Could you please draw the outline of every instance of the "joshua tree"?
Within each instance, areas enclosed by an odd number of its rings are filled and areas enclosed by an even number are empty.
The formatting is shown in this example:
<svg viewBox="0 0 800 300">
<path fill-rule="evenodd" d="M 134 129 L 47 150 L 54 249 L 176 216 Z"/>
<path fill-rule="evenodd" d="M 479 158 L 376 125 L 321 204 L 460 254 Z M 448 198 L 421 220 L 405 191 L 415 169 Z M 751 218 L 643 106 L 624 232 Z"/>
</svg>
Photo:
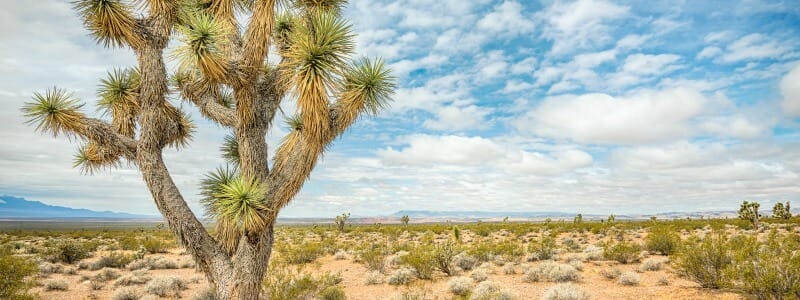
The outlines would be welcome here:
<svg viewBox="0 0 800 300">
<path fill-rule="evenodd" d="M 454 242 L 460 243 L 461 241 L 461 231 L 457 225 L 454 225 L 452 229 L 453 239 L 456 241 Z"/>
<path fill-rule="evenodd" d="M 754 229 L 758 230 L 759 226 L 759 218 L 761 217 L 758 211 L 760 206 L 760 204 L 756 202 L 743 201 L 738 212 L 740 219 L 745 220 L 749 222 L 753 225 Z"/>
<path fill-rule="evenodd" d="M 608 223 L 612 223 L 615 222 L 616 217 L 615 214 L 610 214 L 607 221 Z"/>
<path fill-rule="evenodd" d="M 583 220 L 582 214 L 578 213 L 576 217 L 574 217 L 573 222 L 576 224 L 581 224 Z"/>
<path fill-rule="evenodd" d="M 790 219 L 792 216 L 790 206 L 790 202 L 787 201 L 785 204 L 780 202 L 776 203 L 773 208 L 773 216 L 774 218 L 783 219 Z"/>
<path fill-rule="evenodd" d="M 344 213 L 340 215 L 335 217 L 334 223 L 336 227 L 340 232 L 344 232 L 345 230 L 346 223 L 350 216 L 350 214 L 348 213 Z"/>
<path fill-rule="evenodd" d="M 407 226 L 410 220 L 410 217 L 407 215 L 403 215 L 400 219 L 402 224 L 405 226 Z"/>
<path fill-rule="evenodd" d="M 394 89 L 394 80 L 382 61 L 366 59 L 351 60 L 354 48 L 354 36 L 349 25 L 341 17 L 342 0 L 76 0 L 73 5 L 90 33 L 105 47 L 128 47 L 136 54 L 138 66 L 111 71 L 99 86 L 99 108 L 106 113 L 107 119 L 90 118 L 81 111 L 81 103 L 64 90 L 54 88 L 36 95 L 23 108 L 26 117 L 42 133 L 65 136 L 83 142 L 76 155 L 75 164 L 88 173 L 129 162 L 137 167 L 167 225 L 195 260 L 215 290 L 218 299 L 257 299 L 271 254 L 274 223 L 279 212 L 299 191 L 325 149 L 352 124 L 365 115 L 374 115 L 387 106 Z M 231 131 L 222 148 L 231 165 L 211 173 L 202 183 L 205 212 L 217 222 L 213 234 L 209 233 L 189 208 L 164 162 L 162 152 L 167 147 L 180 148 L 189 143 L 195 128 L 188 116 L 171 100 L 175 95 L 196 106 L 203 117 Z M 283 99 L 290 97 L 296 99 L 298 115 L 288 118 L 290 132 L 276 149 L 272 164 L 268 163 L 266 136 Z M 177 69 L 168 71 L 164 58 L 166 52 L 177 61 Z M 267 59 L 270 47 L 277 52 L 276 64 L 270 64 Z M 173 39 L 178 48 L 166 49 Z"/>
</svg>

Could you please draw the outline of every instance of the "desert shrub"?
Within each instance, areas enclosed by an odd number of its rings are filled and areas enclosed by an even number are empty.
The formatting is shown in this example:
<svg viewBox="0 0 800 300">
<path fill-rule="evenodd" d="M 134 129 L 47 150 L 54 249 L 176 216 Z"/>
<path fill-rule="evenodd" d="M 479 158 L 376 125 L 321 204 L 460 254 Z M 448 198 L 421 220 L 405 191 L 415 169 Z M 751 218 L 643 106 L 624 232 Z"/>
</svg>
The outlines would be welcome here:
<svg viewBox="0 0 800 300">
<path fill-rule="evenodd" d="M 124 235 L 126 236 L 119 237 L 116 239 L 118 243 L 120 249 L 125 250 L 133 251 L 134 250 L 138 250 L 141 245 L 140 241 L 134 236 L 132 235 Z"/>
<path fill-rule="evenodd" d="M 329 287 L 340 283 L 342 279 L 340 275 L 336 274 L 324 273 L 317 278 L 307 273 L 301 273 L 294 269 L 287 266 L 285 262 L 279 262 L 277 261 L 270 264 L 267 278 L 263 281 L 264 295 L 267 299 L 310 299 L 316 297 L 324 290 Z"/>
<path fill-rule="evenodd" d="M 410 268 L 400 268 L 391 273 L 386 282 L 391 285 L 405 285 L 411 283 L 416 277 L 415 270 Z"/>
<path fill-rule="evenodd" d="M 48 279 L 50 280 L 45 280 L 43 283 L 43 287 L 48 291 L 64 291 L 68 290 L 69 286 L 69 284 L 66 280 L 60 279 Z"/>
<path fill-rule="evenodd" d="M 402 263 L 414 269 L 418 278 L 423 279 L 431 279 L 434 271 L 437 265 L 436 259 L 433 253 L 432 247 L 428 246 L 421 246 L 409 252 L 409 254 L 402 257 Z"/>
<path fill-rule="evenodd" d="M 641 265 L 639 266 L 639 270 L 643 272 L 648 271 L 657 271 L 661 269 L 663 263 L 665 263 L 669 260 L 661 257 L 651 257 L 653 258 L 648 258 L 642 261 Z"/>
<path fill-rule="evenodd" d="M 150 256 L 143 259 L 138 259 L 128 264 L 127 268 L 131 270 L 135 270 L 142 269 L 146 268 L 154 270 L 159 269 L 177 269 L 179 266 L 177 262 L 162 256 Z"/>
<path fill-rule="evenodd" d="M 119 286 L 125 286 L 145 284 L 152 279 L 147 272 L 147 270 L 136 270 L 129 274 L 123 276 L 119 278 L 115 281 L 114 285 Z"/>
<path fill-rule="evenodd" d="M 120 277 L 120 273 L 118 270 L 111 268 L 103 268 L 96 274 L 92 277 L 93 279 L 104 282 L 116 279 Z"/>
<path fill-rule="evenodd" d="M 193 300 L 216 300 L 216 296 L 215 291 L 213 288 L 206 288 L 193 295 L 190 299 Z"/>
<path fill-rule="evenodd" d="M 179 297 L 181 292 L 187 288 L 186 283 L 181 279 L 177 277 L 155 277 L 146 284 L 144 288 L 146 292 L 150 294 L 155 295 L 162 297 Z"/>
<path fill-rule="evenodd" d="M 341 287 L 337 286 L 329 286 L 321 291 L 319 294 L 318 298 L 321 300 L 343 300 L 347 299 L 346 295 L 344 291 Z"/>
<path fill-rule="evenodd" d="M 593 245 L 589 245 L 583 252 L 584 252 L 586 260 L 593 261 L 599 260 L 603 259 L 603 255 L 604 249 Z"/>
<path fill-rule="evenodd" d="M 453 277 L 448 282 L 448 287 L 449 291 L 456 295 L 462 296 L 466 296 L 471 292 L 472 286 L 471 287 L 472 282 L 469 278 L 463 277 Z"/>
<path fill-rule="evenodd" d="M 676 251 L 679 248 L 681 240 L 678 234 L 668 228 L 658 228 L 652 230 L 647 236 L 645 242 L 645 249 L 652 253 L 660 253 L 666 255 L 670 255 Z"/>
<path fill-rule="evenodd" d="M 89 286 L 91 290 L 101 290 L 105 287 L 105 283 L 103 281 L 95 280 L 90 280 L 89 282 Z"/>
<path fill-rule="evenodd" d="M 346 251 L 342 250 L 338 250 L 334 255 L 334 259 L 339 260 L 346 260 L 348 257 L 348 255 Z"/>
<path fill-rule="evenodd" d="M 460 251 L 458 246 L 452 241 L 447 241 L 436 245 L 433 250 L 433 258 L 437 269 L 442 272 L 449 276 L 453 276 L 456 272 L 455 257 Z"/>
<path fill-rule="evenodd" d="M 68 264 L 72 264 L 82 259 L 89 257 L 89 251 L 84 246 L 77 242 L 71 241 L 60 241 L 55 244 L 55 246 L 47 251 L 48 258 L 51 262 L 63 262 Z"/>
<path fill-rule="evenodd" d="M 589 294 L 578 286 L 574 284 L 570 283 L 561 283 L 547 289 L 543 295 L 542 300 L 586 300 L 590 299 Z"/>
<path fill-rule="evenodd" d="M 634 272 L 626 272 L 619 276 L 619 278 L 618 282 L 623 285 L 629 285 L 627 286 L 637 285 L 640 281 L 640 275 Z"/>
<path fill-rule="evenodd" d="M 490 240 L 485 240 L 480 242 L 479 242 L 469 248 L 468 253 L 481 261 L 490 261 L 495 260 L 497 256 L 501 256 L 510 259 L 524 255 L 524 249 L 520 243 L 516 240 L 507 240 L 498 242 Z"/>
<path fill-rule="evenodd" d="M 139 300 L 142 296 L 142 292 L 138 288 L 132 287 L 123 287 L 118 289 L 114 292 L 112 296 L 112 300 Z"/>
<path fill-rule="evenodd" d="M 616 261 L 625 264 L 631 263 L 637 261 L 641 250 L 641 247 L 637 244 L 622 241 L 610 246 L 605 247 L 603 255 L 607 259 Z"/>
<path fill-rule="evenodd" d="M 657 282 L 658 285 L 662 286 L 666 286 L 670 285 L 670 283 L 669 279 L 665 276 L 660 278 L 659 279 Z"/>
<path fill-rule="evenodd" d="M 88 265 L 88 269 L 92 270 L 96 270 L 104 268 L 123 268 L 134 260 L 134 256 L 129 254 L 125 254 L 117 252 L 113 252 L 108 255 L 100 257 L 99 259 L 93 262 Z"/>
<path fill-rule="evenodd" d="M 490 281 L 484 281 L 479 283 L 473 291 L 469 299 L 472 300 L 509 300 L 516 299 L 516 296 L 510 291 L 505 289 L 494 283 Z"/>
<path fill-rule="evenodd" d="M 516 269 L 514 264 L 513 263 L 509 263 L 509 264 L 504 265 L 503 269 L 503 273 L 507 275 L 517 274 L 516 273 Z"/>
<path fill-rule="evenodd" d="M 371 271 L 369 272 L 368 272 L 365 278 L 365 282 L 367 285 L 371 285 L 382 284 L 384 280 L 384 278 L 381 272 L 379 271 Z"/>
<path fill-rule="evenodd" d="M 604 277 L 608 279 L 614 279 L 618 278 L 621 274 L 621 272 L 619 269 L 615 268 L 610 268 L 612 269 L 602 269 L 600 272 L 600 274 Z"/>
<path fill-rule="evenodd" d="M 11 250 L 4 247 L 0 247 L 0 299 L 34 299 L 27 292 L 33 283 L 27 279 L 38 271 L 36 264 L 24 258 L 15 256 L 11 254 Z"/>
<path fill-rule="evenodd" d="M 325 253 L 324 249 L 320 243 L 316 242 L 305 242 L 293 245 L 288 243 L 281 243 L 278 249 L 281 259 L 290 264 L 303 264 L 312 262 L 321 256 Z"/>
<path fill-rule="evenodd" d="M 710 235 L 701 240 L 693 239 L 685 242 L 678 254 L 675 265 L 678 272 L 696 282 L 705 288 L 719 288 L 727 286 L 729 283 L 725 275 L 727 269 L 731 266 L 732 260 L 732 255 L 730 250 L 730 246 L 726 241 L 726 237 L 722 235 Z"/>
<path fill-rule="evenodd" d="M 463 270 L 471 270 L 477 265 L 478 261 L 476 258 L 463 252 L 461 253 L 456 255 L 453 262 L 457 267 Z"/>
<path fill-rule="evenodd" d="M 536 260 L 547 260 L 552 259 L 555 254 L 556 250 L 556 244 L 555 240 L 551 237 L 548 236 L 543 238 L 536 242 L 532 242 L 528 244 L 528 251 L 531 255 L 529 261 Z"/>
<path fill-rule="evenodd" d="M 366 265 L 369 270 L 383 271 L 384 267 L 384 261 L 386 254 L 383 248 L 378 245 L 372 245 L 369 246 L 365 249 L 360 252 L 359 259 Z"/>
<path fill-rule="evenodd" d="M 752 238 L 741 238 L 736 242 L 737 250 L 734 258 L 733 267 L 730 273 L 732 277 L 743 291 L 754 296 L 759 299 L 791 299 L 795 297 L 800 298 L 800 253 L 796 251 L 800 248 L 800 243 L 797 236 L 780 237 L 773 231 L 764 242 L 757 242 Z"/>
<path fill-rule="evenodd" d="M 529 282 L 542 281 L 565 282 L 578 280 L 579 276 L 577 269 L 568 264 L 564 264 L 551 261 L 545 261 L 526 271 L 523 278 L 524 280 Z"/>
<path fill-rule="evenodd" d="M 170 247 L 173 247 L 172 243 L 163 240 L 157 237 L 148 236 L 143 240 L 141 244 L 147 252 L 153 254 L 162 253 L 166 253 Z"/>
<path fill-rule="evenodd" d="M 55 273 L 61 273 L 63 269 L 63 267 L 61 264 L 45 262 L 43 262 L 38 266 L 38 270 L 41 275 L 47 275 Z"/>
<path fill-rule="evenodd" d="M 470 278 L 477 282 L 481 282 L 487 280 L 488 278 L 488 273 L 486 269 L 484 268 L 477 268 L 470 274 Z"/>
</svg>

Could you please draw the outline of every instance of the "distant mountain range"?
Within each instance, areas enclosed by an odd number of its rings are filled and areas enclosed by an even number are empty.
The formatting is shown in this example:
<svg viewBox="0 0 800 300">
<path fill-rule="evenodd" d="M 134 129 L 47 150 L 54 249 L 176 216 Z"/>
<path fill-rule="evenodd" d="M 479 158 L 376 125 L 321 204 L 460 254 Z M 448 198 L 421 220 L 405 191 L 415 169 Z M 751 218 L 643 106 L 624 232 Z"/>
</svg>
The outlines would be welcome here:
<svg viewBox="0 0 800 300">
<path fill-rule="evenodd" d="M 0 197 L 0 218 L 15 218 L 39 219 L 56 218 L 95 218 L 118 219 L 146 219 L 161 218 L 156 216 L 150 216 L 116 212 L 108 211 L 96 211 L 85 209 L 78 209 L 60 206 L 49 205 L 38 201 L 33 201 L 6 195 Z"/>
</svg>

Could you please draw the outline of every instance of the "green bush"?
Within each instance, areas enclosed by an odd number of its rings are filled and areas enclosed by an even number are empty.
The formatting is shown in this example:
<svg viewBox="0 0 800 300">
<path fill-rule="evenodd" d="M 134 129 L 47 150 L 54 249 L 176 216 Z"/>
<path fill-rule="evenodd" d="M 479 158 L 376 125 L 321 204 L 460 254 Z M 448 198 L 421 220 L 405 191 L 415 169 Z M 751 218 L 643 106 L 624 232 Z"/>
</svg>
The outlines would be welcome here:
<svg viewBox="0 0 800 300">
<path fill-rule="evenodd" d="M 337 286 L 329 286 L 321 291 L 319 295 L 319 299 L 322 300 L 345 300 L 347 299 L 346 295 L 344 291 L 341 287 Z"/>
<path fill-rule="evenodd" d="M 515 240 L 506 240 L 497 242 L 490 239 L 486 239 L 473 245 L 467 250 L 469 254 L 476 257 L 481 261 L 492 261 L 498 255 L 511 259 L 511 258 L 523 256 L 525 251 L 519 241 Z"/>
<path fill-rule="evenodd" d="M 383 271 L 384 267 L 384 263 L 385 253 L 384 249 L 378 245 L 373 244 L 369 246 L 365 249 L 361 251 L 360 256 L 360 260 L 366 265 L 369 270 Z"/>
<path fill-rule="evenodd" d="M 47 255 L 49 260 L 53 262 L 63 262 L 68 264 L 72 264 L 82 259 L 89 257 L 89 252 L 84 246 L 77 242 L 71 241 L 58 241 L 54 247 L 47 250 Z"/>
<path fill-rule="evenodd" d="M 160 253 L 164 253 L 168 252 L 168 249 L 173 246 L 172 243 L 165 241 L 160 238 L 156 237 L 148 236 L 142 241 L 142 245 L 148 253 L 155 254 Z"/>
<path fill-rule="evenodd" d="M 268 299 L 345 299 L 343 298 L 323 298 L 323 292 L 330 287 L 334 286 L 341 282 L 341 276 L 327 273 L 317 277 L 307 273 L 301 273 L 290 267 L 280 262 L 274 262 L 270 264 L 267 278 L 263 281 L 264 295 Z M 328 291 L 330 297 L 335 297 L 336 291 Z"/>
<path fill-rule="evenodd" d="M 679 248 L 681 240 L 678 234 L 666 228 L 654 228 L 648 235 L 645 240 L 645 246 L 647 250 L 653 253 L 660 253 L 666 255 L 672 254 Z"/>
<path fill-rule="evenodd" d="M 455 256 L 461 251 L 455 243 L 451 241 L 447 241 L 436 245 L 433 250 L 434 250 L 433 257 L 436 264 L 436 268 L 440 271 L 450 276 L 455 275 L 456 271 L 455 260 Z"/>
<path fill-rule="evenodd" d="M 5 248 L 0 248 L 0 299 L 35 299 L 27 292 L 33 284 L 33 283 L 25 279 L 37 273 L 37 266 L 32 262 L 24 258 L 12 255 L 10 250 Z"/>
<path fill-rule="evenodd" d="M 710 235 L 701 240 L 694 238 L 686 241 L 677 254 L 675 267 L 676 266 L 677 271 L 695 281 L 705 288 L 720 288 L 729 286 L 729 281 L 725 275 L 732 264 L 732 259 L 731 246 L 726 240 L 726 236 L 721 234 L 716 235 Z"/>
<path fill-rule="evenodd" d="M 303 264 L 312 262 L 324 254 L 325 251 L 321 243 L 315 242 L 305 242 L 297 245 L 291 245 L 287 243 L 282 243 L 278 250 L 282 259 L 290 264 Z"/>
<path fill-rule="evenodd" d="M 754 238 L 742 238 L 736 241 L 736 252 L 734 259 L 733 267 L 729 273 L 742 290 L 754 296 L 758 299 L 787 299 L 800 298 L 800 254 L 795 250 L 800 248 L 800 243 L 797 236 L 789 236 L 781 237 L 773 232 L 764 243 L 756 242 Z"/>
<path fill-rule="evenodd" d="M 610 260 L 614 260 L 621 263 L 626 264 L 634 262 L 638 260 L 639 254 L 641 250 L 641 246 L 637 244 L 632 243 L 623 241 L 624 242 L 619 242 L 613 245 L 607 245 L 604 249 L 603 255 L 606 259 Z"/>
<path fill-rule="evenodd" d="M 424 245 L 416 248 L 411 251 L 406 255 L 401 258 L 402 263 L 407 265 L 415 270 L 418 278 L 423 279 L 431 279 L 436 266 L 436 259 L 433 254 L 434 250 L 432 246 Z"/>
<path fill-rule="evenodd" d="M 543 260 L 551 259 L 555 255 L 556 249 L 556 241 L 551 237 L 547 236 L 542 238 L 537 242 L 532 242 L 528 244 L 528 252 L 534 255 L 536 259 Z"/>
</svg>

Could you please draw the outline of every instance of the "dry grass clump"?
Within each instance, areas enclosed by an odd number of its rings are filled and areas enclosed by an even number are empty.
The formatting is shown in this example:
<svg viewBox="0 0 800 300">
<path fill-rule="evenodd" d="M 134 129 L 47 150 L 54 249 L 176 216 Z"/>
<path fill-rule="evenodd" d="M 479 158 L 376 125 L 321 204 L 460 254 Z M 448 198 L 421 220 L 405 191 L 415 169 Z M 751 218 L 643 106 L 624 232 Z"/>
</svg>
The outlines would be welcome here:
<svg viewBox="0 0 800 300">
<path fill-rule="evenodd" d="M 570 283 L 562 283 L 551 287 L 546 290 L 545 293 L 541 299 L 544 300 L 586 300 L 590 299 L 589 294 L 578 286 L 574 284 Z"/>
<path fill-rule="evenodd" d="M 142 297 L 142 293 L 140 289 L 133 287 L 123 287 L 118 289 L 114 292 L 112 296 L 112 300 L 138 300 Z"/>
<path fill-rule="evenodd" d="M 512 292 L 490 281 L 483 281 L 476 286 L 469 299 L 472 300 L 511 300 L 516 299 L 516 295 Z"/>
<path fill-rule="evenodd" d="M 602 269 L 600 272 L 601 275 L 607 279 L 612 279 L 612 280 L 617 278 L 621 275 L 621 271 L 619 269 L 615 268 L 610 268 L 612 269 Z"/>
<path fill-rule="evenodd" d="M 488 275 L 490 272 L 485 268 L 477 268 L 470 274 L 470 278 L 471 278 L 476 282 L 480 282 L 484 281 L 488 279 Z"/>
<path fill-rule="evenodd" d="M 123 286 L 140 285 L 146 283 L 152 279 L 147 272 L 147 270 L 136 270 L 131 273 L 121 277 L 117 279 L 114 283 L 115 286 Z"/>
<path fill-rule="evenodd" d="M 412 282 L 416 278 L 416 274 L 415 270 L 411 268 L 404 267 L 394 271 L 387 279 L 387 283 L 391 285 L 406 285 Z"/>
<path fill-rule="evenodd" d="M 44 287 L 46 291 L 65 291 L 69 289 L 69 284 L 66 280 L 60 279 L 48 279 L 50 280 L 45 280 L 43 283 L 43 287 Z"/>
<path fill-rule="evenodd" d="M 648 271 L 657 271 L 661 269 L 662 268 L 662 264 L 666 263 L 670 260 L 666 258 L 656 257 L 652 257 L 646 259 L 642 261 L 641 265 L 639 267 L 639 271 L 643 272 Z"/>
<path fill-rule="evenodd" d="M 456 295 L 462 296 L 466 296 L 471 292 L 472 288 L 472 280 L 468 278 L 464 277 L 453 277 L 448 282 L 448 287 L 449 291 Z"/>
<path fill-rule="evenodd" d="M 365 279 L 365 283 L 368 285 L 372 285 L 381 284 L 384 282 L 384 278 L 383 274 L 378 271 L 369 271 L 366 276 Z"/>
<path fill-rule="evenodd" d="M 161 269 L 178 269 L 179 265 L 176 261 L 166 258 L 162 256 L 149 256 L 143 259 L 136 260 L 128 264 L 127 268 L 131 270 L 135 270 L 147 268 L 152 270 Z"/>
<path fill-rule="evenodd" d="M 155 295 L 162 297 L 179 297 L 181 292 L 187 288 L 186 283 L 181 279 L 177 277 L 157 277 L 152 279 L 146 284 L 144 288 L 146 292 L 150 294 Z"/>
<path fill-rule="evenodd" d="M 38 267 L 39 273 L 44 276 L 55 273 L 61 273 L 63 270 L 63 266 L 60 264 L 56 263 L 42 262 Z"/>
<path fill-rule="evenodd" d="M 543 281 L 564 282 L 571 281 L 575 281 L 579 279 L 578 269 L 568 264 L 564 264 L 551 261 L 545 261 L 525 272 L 523 279 L 528 282 Z"/>
<path fill-rule="evenodd" d="M 626 272 L 620 276 L 618 282 L 623 285 L 631 286 L 638 285 L 640 281 L 640 275 L 634 272 Z"/>
<path fill-rule="evenodd" d="M 477 265 L 478 261 L 474 256 L 469 255 L 465 253 L 461 253 L 454 256 L 453 260 L 453 264 L 462 270 L 472 270 Z"/>
</svg>

